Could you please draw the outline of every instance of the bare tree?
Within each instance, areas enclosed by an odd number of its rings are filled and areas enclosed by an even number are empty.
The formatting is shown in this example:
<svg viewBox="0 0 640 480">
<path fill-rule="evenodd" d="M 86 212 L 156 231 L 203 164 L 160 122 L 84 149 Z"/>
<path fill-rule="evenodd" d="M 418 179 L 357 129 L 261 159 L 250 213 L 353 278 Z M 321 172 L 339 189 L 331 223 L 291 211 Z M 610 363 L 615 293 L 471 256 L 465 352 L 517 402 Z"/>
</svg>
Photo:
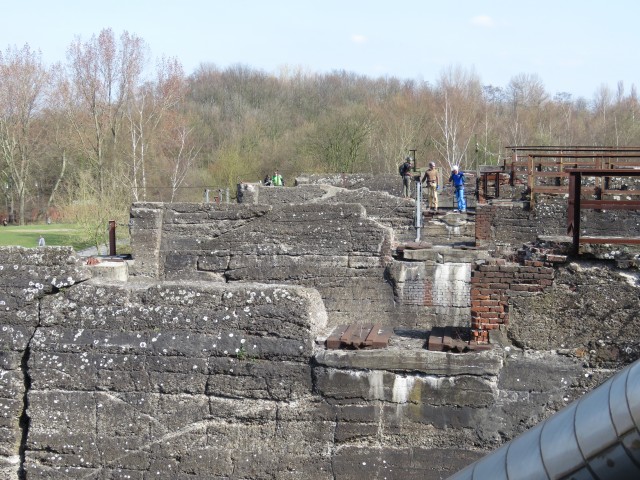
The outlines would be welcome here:
<svg viewBox="0 0 640 480">
<path fill-rule="evenodd" d="M 68 51 L 68 78 L 66 86 L 63 90 L 66 94 L 68 118 L 72 123 L 75 131 L 94 169 L 98 185 L 98 190 L 101 195 L 105 193 L 105 179 L 108 167 L 113 167 L 115 160 L 114 155 L 128 102 L 141 74 L 144 64 L 146 48 L 142 39 L 124 31 L 118 42 L 111 29 L 105 29 L 85 43 L 78 38 L 73 42 Z"/>
<path fill-rule="evenodd" d="M 352 173 L 357 171 L 358 165 L 363 163 L 366 143 L 372 131 L 373 122 L 368 113 L 349 110 L 344 110 L 337 114 L 333 112 L 319 122 L 316 129 L 307 139 L 306 150 L 318 163 L 323 164 L 328 172 Z"/>
<path fill-rule="evenodd" d="M 448 166 L 459 165 L 463 169 L 466 162 L 468 148 L 474 136 L 474 132 L 478 119 L 479 106 L 482 98 L 482 92 L 479 80 L 474 72 L 467 72 L 458 67 L 450 69 L 442 74 L 438 85 L 441 113 L 437 119 L 440 135 L 433 138 L 433 142 L 442 159 Z"/>
<path fill-rule="evenodd" d="M 164 153 L 169 166 L 170 174 L 169 181 L 170 179 L 171 194 L 170 201 L 173 202 L 179 188 L 183 183 L 190 172 L 192 166 L 201 149 L 192 142 L 192 129 L 187 126 L 185 119 L 177 119 L 176 123 L 165 143 Z"/>
<path fill-rule="evenodd" d="M 28 44 L 20 49 L 8 47 L 4 54 L 0 51 L 0 158 L 7 176 L 18 197 L 18 218 L 21 225 L 25 224 L 25 199 L 32 181 L 32 169 L 39 132 L 34 126 L 34 119 L 43 106 L 46 96 L 49 79 L 49 70 L 43 66 L 40 52 L 32 51 Z"/>
<path fill-rule="evenodd" d="M 147 185 L 147 155 L 152 141 L 166 113 L 174 108 L 184 99 L 185 89 L 185 80 L 182 67 L 176 59 L 167 60 L 163 59 L 159 64 L 155 81 L 146 83 L 136 88 L 126 111 L 131 142 L 129 151 L 130 163 L 129 179 L 134 200 L 146 199 Z"/>
<path fill-rule="evenodd" d="M 541 79 L 535 74 L 526 74 L 522 73 L 515 76 L 511 79 L 507 88 L 507 98 L 511 105 L 509 122 L 511 135 L 510 142 L 513 145 L 520 145 L 526 142 L 525 138 L 532 142 L 535 136 L 535 131 L 540 128 L 540 120 L 539 115 L 543 105 L 548 99 L 548 95 Z"/>
</svg>

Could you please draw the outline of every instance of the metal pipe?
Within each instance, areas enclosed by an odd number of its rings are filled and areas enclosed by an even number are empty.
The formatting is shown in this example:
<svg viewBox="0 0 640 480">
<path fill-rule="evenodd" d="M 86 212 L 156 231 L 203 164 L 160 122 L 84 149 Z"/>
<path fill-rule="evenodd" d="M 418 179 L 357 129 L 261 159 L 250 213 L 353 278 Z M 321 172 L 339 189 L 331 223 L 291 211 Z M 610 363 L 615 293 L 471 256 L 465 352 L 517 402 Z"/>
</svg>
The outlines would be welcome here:
<svg viewBox="0 0 640 480">
<path fill-rule="evenodd" d="M 116 221 L 112 220 L 110 221 L 109 222 L 109 255 L 111 256 L 115 256 L 116 254 Z"/>
<path fill-rule="evenodd" d="M 416 208 L 415 217 L 416 237 L 415 242 L 420 242 L 421 234 L 421 227 L 423 226 L 423 222 L 421 209 L 422 199 L 422 186 L 419 174 L 415 179 L 416 185 L 415 189 L 416 193 Z"/>
<path fill-rule="evenodd" d="M 640 359 L 625 368 L 597 388 L 513 440 L 452 476 L 447 480 L 514 480 L 537 479 L 560 480 L 632 480 L 640 478 Z"/>
</svg>

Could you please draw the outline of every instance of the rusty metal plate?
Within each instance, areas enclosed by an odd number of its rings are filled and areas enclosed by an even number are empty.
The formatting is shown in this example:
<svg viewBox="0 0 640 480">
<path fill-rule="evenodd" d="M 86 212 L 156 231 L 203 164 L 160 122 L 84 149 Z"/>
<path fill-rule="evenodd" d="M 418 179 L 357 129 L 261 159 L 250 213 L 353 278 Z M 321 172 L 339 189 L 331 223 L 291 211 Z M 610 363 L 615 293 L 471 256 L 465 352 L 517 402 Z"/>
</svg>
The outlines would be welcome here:
<svg viewBox="0 0 640 480">
<path fill-rule="evenodd" d="M 470 340 L 468 328 L 454 327 L 434 327 L 430 333 L 427 344 L 427 349 L 431 351 L 449 352 L 456 353 L 462 353 L 479 351 L 491 349 L 493 346 L 486 344 L 479 344 Z"/>
<path fill-rule="evenodd" d="M 331 335 L 326 339 L 326 347 L 329 349 L 379 349 L 388 346 L 389 341 L 393 333 L 393 328 L 379 324 L 352 324 L 350 325 L 341 325 L 335 328 Z"/>
</svg>

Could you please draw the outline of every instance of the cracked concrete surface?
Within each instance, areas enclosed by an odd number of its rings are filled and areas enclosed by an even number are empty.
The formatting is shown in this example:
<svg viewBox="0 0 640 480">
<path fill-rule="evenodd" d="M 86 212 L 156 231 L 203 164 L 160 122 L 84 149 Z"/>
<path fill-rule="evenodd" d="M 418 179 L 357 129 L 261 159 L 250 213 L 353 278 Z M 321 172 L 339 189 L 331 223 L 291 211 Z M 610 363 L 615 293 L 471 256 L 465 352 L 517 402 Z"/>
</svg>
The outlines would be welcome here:
<svg viewBox="0 0 640 480">
<path fill-rule="evenodd" d="M 321 254 L 304 251 L 307 221 L 282 219 L 258 238 L 272 207 L 254 206 L 250 210 L 183 207 L 163 213 L 175 223 L 161 235 L 149 237 L 148 256 L 140 258 L 142 271 L 159 273 L 166 263 L 153 264 L 192 227 L 214 218 L 219 227 L 210 238 L 188 240 L 210 256 L 205 260 L 185 251 L 184 258 L 168 258 L 171 275 L 122 282 L 94 277 L 69 249 L 0 249 L 0 477 L 12 480 L 28 478 L 161 478 L 256 479 L 443 478 L 524 430 L 599 383 L 615 369 L 617 345 L 637 352 L 623 337 L 606 338 L 606 328 L 594 329 L 605 307 L 609 320 L 621 325 L 627 337 L 638 338 L 637 324 L 630 316 L 638 285 L 608 266 L 598 269 L 563 268 L 548 295 L 514 297 L 512 338 L 503 335 L 494 351 L 462 355 L 425 351 L 425 330 L 400 323 L 409 316 L 389 317 L 400 326 L 387 349 L 376 351 L 326 351 L 321 342 L 337 317 L 369 322 L 381 303 L 380 289 L 371 289 L 368 268 L 380 278 L 384 262 L 390 262 L 391 233 L 399 227 L 363 215 L 376 209 L 375 201 L 366 208 L 351 206 L 333 192 L 324 201 L 337 203 L 329 207 L 319 204 L 297 212 L 322 224 L 328 211 L 347 217 L 350 233 L 343 238 L 335 232 L 345 226 L 332 223 Z M 434 258 L 413 258 L 409 264 L 471 259 L 473 254 L 433 248 Z M 147 234 L 160 225 L 157 208 L 140 208 L 140 234 Z M 227 283 L 186 275 L 187 268 L 224 268 Z M 553 321 L 561 325 L 561 339 L 537 334 Z M 591 312 L 590 323 L 573 317 L 577 304 Z M 280 235 L 286 235 L 287 255 L 276 257 Z M 540 350 L 515 348 L 513 338 L 521 347 L 533 341 Z M 259 253 L 257 238 L 273 240 Z M 603 363 L 596 369 L 589 361 L 594 358 Z M 411 267 L 422 276 L 428 270 Z"/>
</svg>

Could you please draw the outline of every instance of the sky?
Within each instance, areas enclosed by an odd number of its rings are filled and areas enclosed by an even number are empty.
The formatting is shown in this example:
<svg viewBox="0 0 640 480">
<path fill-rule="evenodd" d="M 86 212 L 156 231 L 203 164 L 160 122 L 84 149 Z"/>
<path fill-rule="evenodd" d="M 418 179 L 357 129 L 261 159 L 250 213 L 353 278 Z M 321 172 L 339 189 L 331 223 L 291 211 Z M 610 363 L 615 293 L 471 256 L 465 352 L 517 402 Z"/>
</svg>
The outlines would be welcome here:
<svg viewBox="0 0 640 480">
<path fill-rule="evenodd" d="M 77 37 L 86 42 L 106 28 L 111 28 L 117 37 L 125 31 L 142 38 L 150 49 L 152 58 L 176 57 L 188 75 L 204 64 L 225 68 L 237 64 L 276 75 L 286 70 L 300 70 L 312 74 L 343 70 L 371 77 L 393 77 L 437 84 L 438 79 L 447 69 L 460 67 L 478 75 L 482 84 L 505 88 L 513 77 L 523 74 L 537 76 L 552 96 L 561 92 L 591 100 L 605 85 L 615 92 L 621 82 L 627 95 L 632 85 L 640 86 L 640 1 L 632 0 L 339 0 L 113 0 L 106 2 L 93 2 L 85 0 L 0 0 L 0 51 L 12 46 L 20 48 L 26 44 L 41 52 L 45 63 L 65 62 L 67 49 Z"/>
</svg>

